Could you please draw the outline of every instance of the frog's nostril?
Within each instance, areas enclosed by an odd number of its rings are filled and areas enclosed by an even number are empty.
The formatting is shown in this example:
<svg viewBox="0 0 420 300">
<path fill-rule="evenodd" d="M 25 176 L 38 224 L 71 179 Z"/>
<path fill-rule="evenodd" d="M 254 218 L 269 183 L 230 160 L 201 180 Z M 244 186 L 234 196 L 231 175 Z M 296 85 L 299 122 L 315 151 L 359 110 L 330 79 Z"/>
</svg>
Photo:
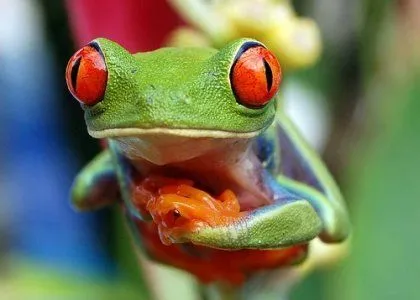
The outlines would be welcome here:
<svg viewBox="0 0 420 300">
<path fill-rule="evenodd" d="M 106 87 L 108 74 L 104 58 L 97 43 L 91 43 L 78 51 L 69 60 L 66 71 L 66 79 L 68 87 L 73 96 L 81 103 L 89 106 L 93 106 L 102 100 L 104 96 Z"/>
</svg>

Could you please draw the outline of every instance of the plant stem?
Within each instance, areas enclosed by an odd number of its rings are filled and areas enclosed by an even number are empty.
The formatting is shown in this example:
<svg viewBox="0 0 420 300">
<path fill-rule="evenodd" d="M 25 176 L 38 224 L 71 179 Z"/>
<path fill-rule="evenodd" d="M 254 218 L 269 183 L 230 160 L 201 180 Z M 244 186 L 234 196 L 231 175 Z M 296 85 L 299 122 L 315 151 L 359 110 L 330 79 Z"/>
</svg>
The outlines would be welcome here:
<svg viewBox="0 0 420 300">
<path fill-rule="evenodd" d="M 241 290 L 240 288 L 237 288 L 227 284 L 220 283 L 208 286 L 203 286 L 202 293 L 202 299 L 209 300 L 240 300 Z"/>
</svg>

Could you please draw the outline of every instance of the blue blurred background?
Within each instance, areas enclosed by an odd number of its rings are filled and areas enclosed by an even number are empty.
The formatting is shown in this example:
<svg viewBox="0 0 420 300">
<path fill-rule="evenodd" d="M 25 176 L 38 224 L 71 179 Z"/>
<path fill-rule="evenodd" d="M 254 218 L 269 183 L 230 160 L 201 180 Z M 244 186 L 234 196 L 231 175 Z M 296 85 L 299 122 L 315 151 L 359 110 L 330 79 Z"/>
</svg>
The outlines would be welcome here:
<svg viewBox="0 0 420 300">
<path fill-rule="evenodd" d="M 87 135 L 81 110 L 66 90 L 64 70 L 68 59 L 79 46 L 100 35 L 119 40 L 132 51 L 152 50 L 163 44 L 166 34 L 177 25 L 186 23 L 163 1 L 96 1 L 0 0 L 0 292 L 0 299 L 141 299 L 148 299 L 141 273 L 136 266 L 136 259 L 118 212 L 110 208 L 87 214 L 75 213 L 69 206 L 68 195 L 72 180 L 79 169 L 100 150 L 100 145 Z M 348 253 L 339 263 L 313 272 L 293 291 L 291 299 L 420 299 L 416 285 L 420 279 L 420 243 L 418 238 L 420 226 L 420 99 L 420 2 L 415 0 L 316 1 L 298 0 L 292 2 L 297 12 L 315 19 L 322 33 L 323 53 L 316 66 L 287 73 L 284 89 L 286 107 L 310 141 L 321 153 L 342 187 L 350 208 L 354 229 Z"/>
</svg>

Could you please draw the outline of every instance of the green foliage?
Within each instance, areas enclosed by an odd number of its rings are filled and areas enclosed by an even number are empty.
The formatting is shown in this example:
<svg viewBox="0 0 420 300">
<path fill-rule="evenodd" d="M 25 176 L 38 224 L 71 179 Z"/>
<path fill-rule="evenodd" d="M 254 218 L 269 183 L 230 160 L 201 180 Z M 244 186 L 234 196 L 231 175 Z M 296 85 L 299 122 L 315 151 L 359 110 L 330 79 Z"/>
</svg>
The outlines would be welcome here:
<svg viewBox="0 0 420 300">
<path fill-rule="evenodd" d="M 388 124 L 384 130 L 378 129 L 368 146 L 362 146 L 354 157 L 354 165 L 349 176 L 351 187 L 350 199 L 354 202 L 353 209 L 354 234 L 351 255 L 336 280 L 337 286 L 334 299 L 354 300 L 375 299 L 418 299 L 418 282 L 420 271 L 420 260 L 416 258 L 420 250 L 420 243 L 418 236 L 420 221 L 420 182 L 418 173 L 420 169 L 420 141 L 419 137 L 420 127 L 420 103 L 419 99 L 420 91 L 419 81 L 420 77 L 417 72 L 401 84 L 384 86 L 382 102 L 387 103 L 394 103 L 398 106 L 403 105 L 402 109 L 396 109 L 391 119 L 383 121 Z"/>
</svg>

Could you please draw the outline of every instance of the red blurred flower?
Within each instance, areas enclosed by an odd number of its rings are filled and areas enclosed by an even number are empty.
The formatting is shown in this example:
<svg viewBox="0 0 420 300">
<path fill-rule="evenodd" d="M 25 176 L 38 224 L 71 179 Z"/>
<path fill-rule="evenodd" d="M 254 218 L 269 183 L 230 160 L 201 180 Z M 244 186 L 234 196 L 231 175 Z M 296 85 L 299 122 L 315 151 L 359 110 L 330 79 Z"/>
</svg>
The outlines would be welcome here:
<svg viewBox="0 0 420 300">
<path fill-rule="evenodd" d="M 168 33 L 173 29 L 182 23 L 176 13 L 168 4 L 165 0 L 104 0 L 100 1 L 94 0 L 67 0 L 67 6 L 69 14 L 69 19 L 75 40 L 78 46 L 84 45 L 96 37 L 106 37 L 119 43 L 132 52 L 147 51 L 161 47 Z"/>
</svg>

